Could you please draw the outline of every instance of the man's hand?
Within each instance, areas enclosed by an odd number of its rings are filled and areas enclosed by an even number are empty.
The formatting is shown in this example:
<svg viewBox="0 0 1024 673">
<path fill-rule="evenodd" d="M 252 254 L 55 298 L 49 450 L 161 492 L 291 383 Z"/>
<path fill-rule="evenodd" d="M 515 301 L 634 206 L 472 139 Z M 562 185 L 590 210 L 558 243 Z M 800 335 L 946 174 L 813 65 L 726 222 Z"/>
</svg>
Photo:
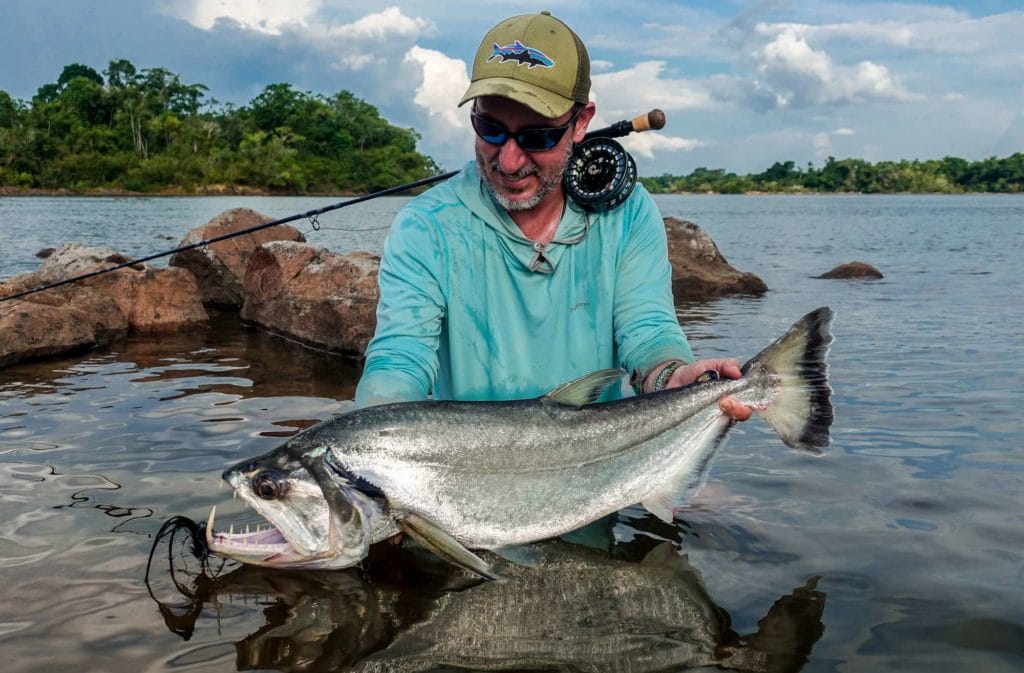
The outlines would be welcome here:
<svg viewBox="0 0 1024 673">
<path fill-rule="evenodd" d="M 692 383 L 704 372 L 708 370 L 716 370 L 722 378 L 738 379 L 742 377 L 738 360 L 727 357 L 727 359 L 706 359 L 682 366 L 675 370 L 669 378 L 665 388 L 681 387 Z M 745 421 L 751 417 L 753 410 L 748 406 L 731 397 L 725 397 L 720 400 L 719 405 L 724 414 L 737 421 Z"/>
</svg>

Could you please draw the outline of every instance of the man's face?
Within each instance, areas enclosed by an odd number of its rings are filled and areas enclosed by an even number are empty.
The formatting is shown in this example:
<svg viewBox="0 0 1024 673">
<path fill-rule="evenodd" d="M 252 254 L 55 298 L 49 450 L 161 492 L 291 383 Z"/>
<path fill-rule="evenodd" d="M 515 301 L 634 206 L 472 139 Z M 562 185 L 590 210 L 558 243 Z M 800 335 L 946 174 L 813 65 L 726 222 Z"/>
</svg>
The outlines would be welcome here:
<svg viewBox="0 0 1024 673">
<path fill-rule="evenodd" d="M 570 156 L 572 144 L 581 140 L 585 134 L 586 125 L 593 113 L 593 107 L 591 103 L 582 110 L 574 123 L 555 146 L 548 150 L 525 152 L 512 136 L 501 146 L 490 144 L 477 136 L 475 143 L 476 158 L 482 176 L 497 201 L 508 211 L 524 211 L 532 209 L 550 195 L 562 198 L 561 184 L 563 173 Z M 475 110 L 478 115 L 500 123 L 512 134 L 526 128 L 562 126 L 572 118 L 573 109 L 555 119 L 545 118 L 527 107 L 509 99 L 495 96 L 484 96 L 475 100 Z"/>
</svg>

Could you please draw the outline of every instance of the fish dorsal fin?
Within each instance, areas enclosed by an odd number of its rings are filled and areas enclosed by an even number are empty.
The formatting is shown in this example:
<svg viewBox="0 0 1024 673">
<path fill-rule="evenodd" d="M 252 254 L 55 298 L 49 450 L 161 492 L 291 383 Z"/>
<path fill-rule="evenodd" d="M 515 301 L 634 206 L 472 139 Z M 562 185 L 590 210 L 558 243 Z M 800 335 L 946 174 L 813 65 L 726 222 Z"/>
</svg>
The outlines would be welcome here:
<svg viewBox="0 0 1024 673">
<path fill-rule="evenodd" d="M 602 369 L 591 373 L 562 385 L 544 395 L 542 399 L 566 406 L 579 407 L 595 402 L 609 387 L 625 375 L 625 371 L 621 369 Z"/>
<path fill-rule="evenodd" d="M 419 515 L 413 513 L 409 513 L 399 518 L 396 522 L 399 528 L 410 535 L 416 541 L 438 556 L 452 563 L 488 579 L 500 579 L 487 563 L 467 549 L 459 542 L 435 523 Z"/>
</svg>

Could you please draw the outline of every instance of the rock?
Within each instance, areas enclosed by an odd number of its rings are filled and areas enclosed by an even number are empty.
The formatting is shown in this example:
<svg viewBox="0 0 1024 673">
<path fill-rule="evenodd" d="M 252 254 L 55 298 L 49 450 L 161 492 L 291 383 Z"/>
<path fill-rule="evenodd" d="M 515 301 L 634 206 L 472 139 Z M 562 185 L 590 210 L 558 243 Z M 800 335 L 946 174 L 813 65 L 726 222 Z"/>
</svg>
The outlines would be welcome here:
<svg viewBox="0 0 1024 673">
<path fill-rule="evenodd" d="M 111 273 L 108 287 L 110 296 L 116 301 L 122 314 L 126 317 L 130 328 L 133 332 L 154 333 L 181 331 L 207 325 L 208 315 L 200 298 L 199 288 L 196 280 L 188 270 L 179 268 L 165 268 L 115 275 Z"/>
<path fill-rule="evenodd" d="M 208 316 L 201 299 L 199 286 L 194 276 L 186 269 L 170 268 L 150 270 L 139 276 L 135 300 L 130 311 L 127 315 L 131 329 L 138 332 L 156 332 L 181 331 L 207 325 Z"/>
<path fill-rule="evenodd" d="M 379 296 L 377 281 L 380 257 L 361 252 L 340 255 L 326 249 L 296 242 L 273 242 L 261 246 L 251 257 L 245 276 L 245 301 L 241 313 L 242 319 L 276 333 L 315 347 L 361 357 L 374 331 L 376 307 Z"/>
<path fill-rule="evenodd" d="M 33 293 L 20 299 L 0 303 L 0 367 L 31 360 L 66 355 L 113 341 L 130 332 L 162 332 L 183 330 L 205 325 L 207 318 L 195 279 L 187 270 L 175 268 L 155 269 L 140 265 L 140 269 L 127 267 L 79 281 Z M 60 248 L 34 272 L 0 282 L 0 295 L 4 297 L 51 283 L 109 267 L 127 260 L 123 255 L 107 249 L 68 244 Z"/>
<path fill-rule="evenodd" d="M 87 323 L 66 306 L 53 306 L 14 300 L 0 305 L 0 368 L 35 359 L 71 354 L 88 349 L 96 344 L 95 335 Z"/>
<path fill-rule="evenodd" d="M 95 288 L 76 283 L 54 288 L 24 297 L 25 309 L 31 311 L 34 305 L 42 305 L 67 308 L 73 317 L 89 327 L 94 339 L 94 345 L 104 345 L 126 335 L 129 330 L 129 322 L 114 298 Z M 73 350 L 76 346 L 68 343 L 69 350 Z M 36 319 L 45 320 L 45 316 L 41 315 Z M 36 287 L 37 282 L 25 287 Z"/>
<path fill-rule="evenodd" d="M 55 252 L 56 248 L 44 248 L 36 252 L 35 256 L 40 259 L 45 259 L 51 256 Z"/>
<path fill-rule="evenodd" d="M 838 265 L 831 270 L 816 277 L 820 279 L 880 279 L 884 278 L 883 274 L 871 265 L 863 262 L 856 261 Z"/>
<path fill-rule="evenodd" d="M 42 282 L 49 283 L 63 280 L 103 268 L 107 268 L 130 261 L 128 257 L 109 248 L 87 246 L 73 241 L 62 245 L 45 258 L 42 264 L 35 274 Z M 130 267 L 139 271 L 147 267 L 143 263 Z"/>
<path fill-rule="evenodd" d="M 703 300 L 728 295 L 761 295 L 768 289 L 763 280 L 751 273 L 739 271 L 729 264 L 708 234 L 695 224 L 684 220 L 669 217 L 664 219 L 668 238 L 669 257 L 672 267 L 672 289 L 675 300 Z"/>
<path fill-rule="evenodd" d="M 96 345 L 107 343 L 128 334 L 128 322 L 115 300 L 111 297 L 86 285 L 89 281 L 81 283 L 72 283 L 27 295 L 18 301 L 26 311 L 32 312 L 37 304 L 66 307 L 74 317 L 89 327 L 92 332 Z M 0 282 L 0 297 L 4 297 L 45 285 L 45 281 L 37 271 Z M 78 347 L 77 341 L 68 344 L 69 351 Z M 7 334 L 0 330 L 0 339 L 7 338 Z M 39 320 L 46 321 L 44 314 L 40 314 Z M 62 351 L 54 347 L 54 353 L 58 354 Z"/>
<path fill-rule="evenodd" d="M 170 258 L 169 266 L 188 269 L 196 279 L 202 294 L 202 303 L 208 307 L 226 310 L 239 310 L 244 302 L 243 288 L 245 271 L 250 257 L 259 246 L 270 241 L 281 240 L 304 242 L 304 238 L 299 231 L 287 225 L 278 225 L 175 254 Z M 272 219 L 248 208 L 236 208 L 221 213 L 203 225 L 190 230 L 180 243 L 179 247 L 218 237 L 268 222 Z"/>
</svg>

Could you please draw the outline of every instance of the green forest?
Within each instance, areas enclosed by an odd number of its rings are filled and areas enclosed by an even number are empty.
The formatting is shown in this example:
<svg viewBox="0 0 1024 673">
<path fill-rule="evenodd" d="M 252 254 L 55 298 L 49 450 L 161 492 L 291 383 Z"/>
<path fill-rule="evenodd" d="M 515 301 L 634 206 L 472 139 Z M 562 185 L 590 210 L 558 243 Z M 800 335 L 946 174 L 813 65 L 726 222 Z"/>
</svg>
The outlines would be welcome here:
<svg viewBox="0 0 1024 673">
<path fill-rule="evenodd" d="M 1004 158 L 989 158 L 974 162 L 949 156 L 939 160 L 907 160 L 872 163 L 861 159 L 848 158 L 839 160 L 829 156 L 821 169 L 810 164 L 802 170 L 791 161 L 777 162 L 761 174 L 739 175 L 720 169 L 697 168 L 685 176 L 664 175 L 657 177 L 640 179 L 648 190 L 655 193 L 718 193 L 729 194 L 758 193 L 843 192 L 858 193 L 905 193 L 1024 192 L 1024 153 L 1016 153 Z"/>
<path fill-rule="evenodd" d="M 76 191 L 119 190 L 149 193 L 185 193 L 242 190 L 290 194 L 367 192 L 419 179 L 439 172 L 432 159 L 416 151 L 417 132 L 388 124 L 374 106 L 343 90 L 330 96 L 299 92 L 286 83 L 270 84 L 246 106 L 218 105 L 205 85 L 184 83 L 179 76 L 163 68 L 137 69 L 131 62 L 123 59 L 112 61 L 103 73 L 78 63 L 65 66 L 55 82 L 42 85 L 30 102 L 16 100 L 0 89 L 0 186 L 9 188 Z"/>
<path fill-rule="evenodd" d="M 204 84 L 188 84 L 164 67 L 139 69 L 127 60 L 117 59 L 102 72 L 78 63 L 65 66 L 55 82 L 42 85 L 30 101 L 17 100 L 0 88 L 0 188 L 7 192 L 26 190 L 68 190 L 81 193 L 120 191 L 148 193 L 200 193 L 259 192 L 291 194 L 324 193 L 365 193 L 415 180 L 440 172 L 433 160 L 417 151 L 418 133 L 389 124 L 375 107 L 345 90 L 328 96 L 295 90 L 289 83 L 270 84 L 246 106 L 217 103 Z M 658 193 L 841 192 L 881 193 L 892 192 L 1024 192 L 1024 153 L 972 162 L 959 158 L 873 162 L 829 157 L 822 167 L 799 167 L 792 161 L 777 162 L 762 173 L 743 175 L 701 167 L 687 174 L 640 178 L 649 191 Z"/>
</svg>

